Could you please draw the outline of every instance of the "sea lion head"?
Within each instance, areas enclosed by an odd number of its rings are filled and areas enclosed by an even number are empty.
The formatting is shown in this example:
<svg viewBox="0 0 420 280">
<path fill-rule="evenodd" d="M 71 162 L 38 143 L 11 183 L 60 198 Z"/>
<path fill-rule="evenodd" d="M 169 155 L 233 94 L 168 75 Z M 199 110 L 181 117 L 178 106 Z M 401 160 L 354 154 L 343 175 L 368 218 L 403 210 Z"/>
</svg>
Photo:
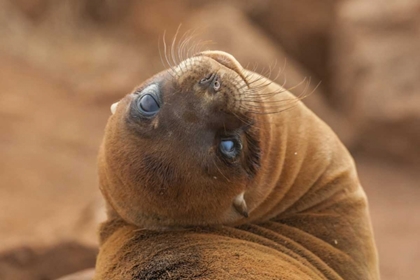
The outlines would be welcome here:
<svg viewBox="0 0 420 280">
<path fill-rule="evenodd" d="M 117 103 L 111 106 L 112 115 L 108 122 L 99 156 L 99 171 L 100 187 L 110 207 L 125 221 L 146 228 L 163 228 L 219 224 L 231 224 L 248 216 L 248 210 L 243 195 L 249 183 L 258 171 L 260 155 L 258 130 L 255 125 L 256 119 L 251 117 L 247 111 L 243 109 L 244 94 L 249 87 L 241 65 L 229 54 L 218 51 L 210 51 L 200 53 L 163 72 L 159 73 L 143 83 Z"/>
</svg>

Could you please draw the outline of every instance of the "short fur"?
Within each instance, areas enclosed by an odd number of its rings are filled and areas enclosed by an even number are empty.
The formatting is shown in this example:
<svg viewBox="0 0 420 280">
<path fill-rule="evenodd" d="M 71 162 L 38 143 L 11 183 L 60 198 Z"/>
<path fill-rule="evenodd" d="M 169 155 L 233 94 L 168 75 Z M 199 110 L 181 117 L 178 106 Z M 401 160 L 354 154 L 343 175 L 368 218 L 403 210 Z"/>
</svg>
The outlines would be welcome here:
<svg viewBox="0 0 420 280">
<path fill-rule="evenodd" d="M 295 97 L 280 86 L 256 74 L 246 70 L 231 56 L 222 52 L 215 51 L 202 53 L 185 61 L 178 66 L 157 75 L 135 90 L 139 93 L 150 84 L 159 83 L 165 99 L 161 110 L 153 120 L 140 120 L 133 106 L 136 95 L 130 94 L 120 101 L 115 113 L 109 120 L 99 157 L 100 187 L 108 203 L 109 220 L 101 226 L 101 247 L 97 262 L 95 279 L 370 279 L 379 279 L 377 255 L 369 216 L 366 196 L 359 182 L 353 160 L 332 130 Z M 240 157 L 233 163 L 224 162 L 218 154 L 213 138 L 224 131 L 234 131 L 242 141 L 243 147 Z M 198 82 L 213 72 L 218 73 L 221 81 L 220 92 L 198 86 Z M 249 216 L 245 219 L 231 203 L 243 192 Z"/>
</svg>

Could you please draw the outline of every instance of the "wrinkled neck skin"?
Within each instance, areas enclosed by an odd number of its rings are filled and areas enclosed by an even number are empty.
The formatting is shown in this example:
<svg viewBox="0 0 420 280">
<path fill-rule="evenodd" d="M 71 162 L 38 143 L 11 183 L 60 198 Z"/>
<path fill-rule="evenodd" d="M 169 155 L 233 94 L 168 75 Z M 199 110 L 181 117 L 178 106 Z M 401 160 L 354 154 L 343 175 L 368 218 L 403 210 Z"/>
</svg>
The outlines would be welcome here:
<svg viewBox="0 0 420 280">
<path fill-rule="evenodd" d="M 335 201 L 350 196 L 365 201 L 366 197 L 364 192 L 359 183 L 353 159 L 333 131 L 289 91 L 285 91 L 280 94 L 276 94 L 271 102 L 283 103 L 284 111 L 272 114 L 257 114 L 256 126 L 260 134 L 260 139 L 264 139 L 260 144 L 262 153 L 261 160 L 261 168 L 257 176 L 248 187 L 245 193 L 245 199 L 250 211 L 250 218 L 245 222 L 257 222 L 269 220 L 275 217 L 281 217 L 305 211 L 311 209 L 320 209 L 324 206 L 328 206 L 329 201 Z M 252 74 L 262 79 L 262 83 L 271 83 L 260 92 L 262 95 L 283 90 L 280 86 L 254 73 Z"/>
<path fill-rule="evenodd" d="M 349 153 L 332 130 L 300 101 L 292 94 L 277 84 L 255 73 L 242 69 L 244 75 L 250 77 L 250 81 L 259 80 L 256 86 L 264 85 L 252 105 L 259 108 L 259 112 L 254 114 L 252 128 L 260 140 L 260 148 L 261 152 L 260 167 L 255 177 L 250 180 L 243 192 L 249 214 L 249 218 L 244 218 L 239 215 L 232 215 L 230 211 L 226 213 L 225 218 L 220 224 L 237 226 L 248 223 L 267 221 L 275 217 L 283 217 L 314 208 L 320 208 L 329 201 L 351 196 L 365 201 L 366 197 L 363 190 L 360 186 L 353 160 Z M 108 206 L 108 215 L 113 218 L 120 216 L 111 202 Z M 167 230 L 174 230 L 178 228 L 162 226 L 153 227 L 149 225 L 144 227 L 148 229 Z M 113 200 L 103 191 L 104 196 L 109 203 Z M 103 142 L 101 154 L 106 154 Z M 275 113 L 270 113 L 274 108 L 281 112 Z M 115 130 L 110 126 L 107 130 Z M 107 173 L 104 169 L 99 173 Z M 106 181 L 106 175 L 102 174 Z M 276 92 L 282 93 L 272 95 Z"/>
<path fill-rule="evenodd" d="M 328 228 L 332 236 L 345 236 L 351 230 L 352 237 L 347 237 L 353 247 L 348 253 L 354 260 L 363 262 L 369 272 L 369 279 L 379 279 L 378 259 L 373 237 L 366 195 L 359 182 L 353 158 L 332 130 L 300 101 L 296 102 L 296 97 L 287 91 L 280 94 L 275 95 L 275 100 L 286 103 L 284 112 L 272 114 L 259 114 L 256 124 L 259 128 L 260 138 L 265 140 L 260 143 L 262 153 L 261 158 L 261 170 L 252 183 L 248 187 L 245 193 L 245 199 L 250 211 L 250 216 L 246 223 L 258 223 L 266 221 L 292 221 L 291 224 L 298 225 L 298 217 L 311 217 L 308 221 L 316 223 L 316 216 L 334 217 L 341 220 L 340 224 L 346 224 L 340 231 L 334 232 L 328 223 L 324 224 L 301 226 L 296 226 L 318 237 L 318 230 L 311 231 L 316 226 Z M 282 90 L 280 86 L 269 81 L 269 85 L 260 92 L 261 95 Z M 290 102 L 285 102 L 281 100 L 295 100 Z"/>
</svg>

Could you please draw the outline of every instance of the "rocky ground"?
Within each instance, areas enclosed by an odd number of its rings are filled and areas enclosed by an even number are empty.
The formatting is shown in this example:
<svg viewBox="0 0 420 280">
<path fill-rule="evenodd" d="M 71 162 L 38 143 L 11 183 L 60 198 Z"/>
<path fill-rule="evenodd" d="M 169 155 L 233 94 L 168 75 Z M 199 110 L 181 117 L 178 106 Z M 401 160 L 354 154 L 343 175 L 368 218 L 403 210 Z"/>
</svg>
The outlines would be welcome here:
<svg viewBox="0 0 420 280">
<path fill-rule="evenodd" d="M 194 30 L 197 42 L 212 40 L 206 47 L 231 52 L 240 62 L 261 73 L 267 73 L 271 69 L 283 69 L 276 81 L 290 87 L 300 83 L 306 77 L 312 77 L 309 89 L 313 94 L 304 101 L 334 129 L 355 156 L 362 183 L 369 197 L 372 218 L 380 256 L 382 279 L 414 279 L 419 273 L 420 247 L 417 242 L 420 231 L 420 164 L 420 55 L 420 0 L 390 1 L 325 1 L 302 0 L 296 1 L 213 1 L 211 5 L 199 0 L 165 1 L 9 0 L 0 0 L 0 126 L 2 130 L 0 137 L 0 279 L 51 279 L 94 266 L 97 249 L 96 226 L 104 217 L 101 197 L 97 188 L 96 155 L 109 112 L 109 106 L 143 80 L 163 69 L 159 54 L 163 33 L 167 30 L 166 41 L 170 42 L 180 24 L 180 34 Z M 299 95 L 305 87 L 293 89 Z"/>
</svg>

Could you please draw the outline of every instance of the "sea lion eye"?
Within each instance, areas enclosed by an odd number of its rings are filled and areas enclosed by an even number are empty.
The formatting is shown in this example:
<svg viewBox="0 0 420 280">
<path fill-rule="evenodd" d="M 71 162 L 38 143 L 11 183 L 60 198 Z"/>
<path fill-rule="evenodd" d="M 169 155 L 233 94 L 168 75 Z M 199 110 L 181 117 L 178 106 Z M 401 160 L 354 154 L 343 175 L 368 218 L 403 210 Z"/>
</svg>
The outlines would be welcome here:
<svg viewBox="0 0 420 280">
<path fill-rule="evenodd" d="M 160 107 L 158 103 L 154 97 L 150 94 L 145 94 L 139 99 L 138 104 L 138 108 L 140 111 L 142 113 L 147 116 L 152 116 L 156 114 L 159 111 Z"/>
<path fill-rule="evenodd" d="M 226 157 L 232 159 L 236 157 L 241 147 L 241 146 L 236 140 L 232 139 L 224 139 L 220 141 L 219 148 L 220 152 Z"/>
</svg>

